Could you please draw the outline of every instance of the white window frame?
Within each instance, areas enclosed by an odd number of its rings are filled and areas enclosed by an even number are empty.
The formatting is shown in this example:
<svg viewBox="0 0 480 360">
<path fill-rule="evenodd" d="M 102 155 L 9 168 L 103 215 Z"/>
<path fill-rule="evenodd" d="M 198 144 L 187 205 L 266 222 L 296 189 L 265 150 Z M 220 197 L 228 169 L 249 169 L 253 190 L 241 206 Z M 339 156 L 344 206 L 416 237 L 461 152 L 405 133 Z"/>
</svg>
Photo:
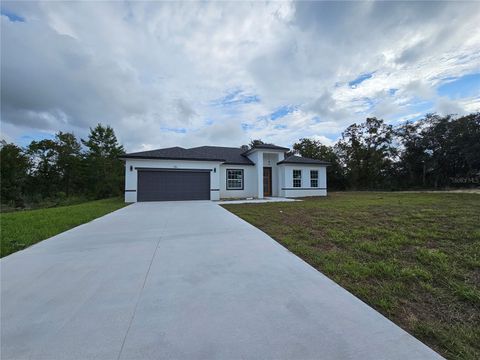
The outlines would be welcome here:
<svg viewBox="0 0 480 360">
<path fill-rule="evenodd" d="M 244 169 L 226 169 L 226 190 L 244 190 Z M 229 173 L 232 172 L 237 172 L 241 173 L 239 178 L 234 178 L 236 177 L 229 178 Z M 239 186 L 234 186 L 230 185 L 233 183 L 238 183 L 241 185 Z"/>
<path fill-rule="evenodd" d="M 310 187 L 314 188 L 318 188 L 319 171 L 317 170 L 310 170 Z M 314 177 L 312 177 L 312 174 L 316 174 L 316 176 Z"/>
<path fill-rule="evenodd" d="M 301 188 L 302 186 L 302 170 L 300 169 L 293 169 L 292 172 L 292 180 L 293 178 L 292 184 L 294 188 Z M 296 176 L 296 172 L 298 172 L 298 176 Z M 296 185 L 297 184 L 299 185 Z"/>
</svg>

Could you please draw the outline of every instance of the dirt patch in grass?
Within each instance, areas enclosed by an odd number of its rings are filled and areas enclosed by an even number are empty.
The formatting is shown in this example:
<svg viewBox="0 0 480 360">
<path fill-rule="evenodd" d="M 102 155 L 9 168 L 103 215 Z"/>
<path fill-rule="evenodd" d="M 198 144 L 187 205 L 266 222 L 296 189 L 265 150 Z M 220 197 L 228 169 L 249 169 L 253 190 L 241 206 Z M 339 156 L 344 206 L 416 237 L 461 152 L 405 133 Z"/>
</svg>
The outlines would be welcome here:
<svg viewBox="0 0 480 360">
<path fill-rule="evenodd" d="M 266 232 L 280 243 L 444 356 L 451 359 L 480 359 L 480 204 L 480 195 L 459 193 L 408 193 L 347 192 L 330 194 L 327 198 L 312 198 L 299 202 L 223 205 L 229 210 Z"/>
</svg>

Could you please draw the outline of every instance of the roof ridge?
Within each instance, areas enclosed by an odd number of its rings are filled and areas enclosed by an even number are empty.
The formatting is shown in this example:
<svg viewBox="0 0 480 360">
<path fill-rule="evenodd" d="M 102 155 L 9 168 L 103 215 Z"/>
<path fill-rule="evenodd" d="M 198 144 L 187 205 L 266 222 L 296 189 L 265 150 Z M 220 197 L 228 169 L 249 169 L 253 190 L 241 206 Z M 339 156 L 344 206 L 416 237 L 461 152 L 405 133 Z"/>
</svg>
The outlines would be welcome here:
<svg viewBox="0 0 480 360">
<path fill-rule="evenodd" d="M 202 145 L 204 146 L 199 146 L 191 148 L 188 149 L 208 148 L 222 148 L 233 149 L 237 149 L 241 150 L 241 147 L 235 147 L 225 146 L 209 145 Z"/>
<path fill-rule="evenodd" d="M 328 165 L 326 166 L 331 165 L 331 163 L 327 161 L 323 160 L 310 158 L 299 155 L 292 154 L 276 164 L 280 164 L 287 163 L 296 164 L 294 163 L 301 164 L 311 164 Z"/>
<path fill-rule="evenodd" d="M 130 153 L 126 153 L 129 155 L 133 155 L 141 153 L 142 154 L 154 152 L 161 150 L 176 149 L 187 150 L 187 149 L 177 146 L 173 146 L 175 147 L 161 148 L 147 150 L 137 151 Z"/>
</svg>

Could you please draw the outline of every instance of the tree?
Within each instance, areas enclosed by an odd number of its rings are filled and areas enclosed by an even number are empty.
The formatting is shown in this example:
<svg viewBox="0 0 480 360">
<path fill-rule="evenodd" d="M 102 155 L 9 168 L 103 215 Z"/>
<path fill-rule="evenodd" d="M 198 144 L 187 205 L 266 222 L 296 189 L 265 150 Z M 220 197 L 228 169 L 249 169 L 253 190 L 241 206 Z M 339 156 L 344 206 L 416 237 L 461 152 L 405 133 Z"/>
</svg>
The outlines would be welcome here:
<svg viewBox="0 0 480 360">
<path fill-rule="evenodd" d="M 441 185 L 446 185 L 446 178 L 449 171 L 449 160 L 451 148 L 449 143 L 451 134 L 449 124 L 451 120 L 451 116 L 442 117 L 435 114 L 428 114 L 423 121 L 425 123 L 425 127 L 421 132 L 422 142 L 429 159 L 429 167 L 428 171 L 430 176 L 430 183 L 436 188 Z"/>
<path fill-rule="evenodd" d="M 46 139 L 38 141 L 32 141 L 27 148 L 27 153 L 30 157 L 32 165 L 27 191 L 30 194 L 36 193 L 41 194 L 42 198 L 51 197 L 57 192 L 60 181 L 57 165 L 57 147 L 54 140 Z"/>
<path fill-rule="evenodd" d="M 94 129 L 90 128 L 90 133 L 87 140 L 81 140 L 83 144 L 87 147 L 86 158 L 86 166 L 87 182 L 90 194 L 97 198 L 101 198 L 120 195 L 123 185 L 124 166 L 119 157 L 125 153 L 123 146 L 119 144 L 113 129 L 109 126 L 105 126 L 98 124 Z"/>
<path fill-rule="evenodd" d="M 345 172 L 347 180 L 351 188 L 356 189 L 370 189 L 383 188 L 392 185 L 391 180 L 393 179 L 394 163 L 397 154 L 396 149 L 393 144 L 394 135 L 393 126 L 385 124 L 383 120 L 375 118 L 367 118 L 365 122 L 358 125 L 354 124 L 350 125 L 342 134 L 342 139 L 335 145 L 335 150 L 339 155 L 340 160 Z"/>
<path fill-rule="evenodd" d="M 401 180 L 402 187 L 407 188 L 419 186 L 426 187 L 426 174 L 430 156 L 426 150 L 421 131 L 422 122 L 411 123 L 413 122 L 408 122 L 397 128 L 396 133 L 399 143 L 399 156 L 398 169 Z"/>
<path fill-rule="evenodd" d="M 73 133 L 68 133 L 58 132 L 55 137 L 57 157 L 57 161 L 56 165 L 60 178 L 61 186 L 67 197 L 70 196 L 72 188 L 72 184 L 79 185 L 81 188 L 80 181 L 80 167 L 82 159 L 81 149 L 81 145 L 78 141 Z"/>
<path fill-rule="evenodd" d="M 252 148 L 256 146 L 265 144 L 265 142 L 260 139 L 254 139 L 252 140 L 251 140 L 249 144 L 250 148 Z"/>
<path fill-rule="evenodd" d="M 480 168 L 480 112 L 477 113 L 466 115 L 452 121 L 451 126 L 452 141 L 453 149 L 451 150 L 455 160 L 454 168 L 455 174 L 466 177 L 479 176 Z"/>
<path fill-rule="evenodd" d="M 25 184 L 30 166 L 29 158 L 21 148 L 13 144 L 7 144 L 3 142 L 0 152 L 0 178 L 1 200 L 2 203 L 15 202 L 15 205 L 21 205 Z"/>
<path fill-rule="evenodd" d="M 345 189 L 345 179 L 339 159 L 333 147 L 324 145 L 319 141 L 313 139 L 303 138 L 293 145 L 293 151 L 301 155 L 301 156 L 321 160 L 327 161 L 331 164 L 327 168 L 327 175 L 329 188 L 338 190 Z"/>
<path fill-rule="evenodd" d="M 474 176 L 480 169 L 480 161 L 479 157 L 480 149 L 480 114 L 477 113 L 457 118 L 449 115 L 443 117 L 435 114 L 429 114 L 419 122 L 420 129 L 421 146 L 424 150 L 426 167 L 425 174 L 427 183 L 435 188 L 449 185 L 451 178 Z"/>
</svg>

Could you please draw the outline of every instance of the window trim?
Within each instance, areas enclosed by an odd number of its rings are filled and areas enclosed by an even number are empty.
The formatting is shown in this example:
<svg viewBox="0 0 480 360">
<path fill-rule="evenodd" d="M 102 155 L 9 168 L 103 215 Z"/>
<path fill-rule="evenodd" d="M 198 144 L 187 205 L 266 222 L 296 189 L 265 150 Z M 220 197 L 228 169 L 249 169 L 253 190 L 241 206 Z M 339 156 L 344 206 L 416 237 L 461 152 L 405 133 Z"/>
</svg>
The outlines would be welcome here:
<svg viewBox="0 0 480 360">
<path fill-rule="evenodd" d="M 313 188 L 318 188 L 319 186 L 319 170 L 310 170 L 310 187 Z M 315 178 L 312 178 L 312 172 L 317 174 Z M 314 186 L 312 185 L 312 181 L 316 181 L 316 186 Z"/>
<path fill-rule="evenodd" d="M 226 184 L 226 190 L 235 191 L 235 190 L 240 191 L 244 190 L 244 169 L 232 168 L 227 168 L 225 174 L 226 178 L 225 182 L 226 180 L 225 186 Z M 229 181 L 228 174 L 229 171 L 241 171 L 241 188 L 230 188 L 228 184 L 228 179 Z M 235 179 L 229 179 L 232 180 L 237 180 Z"/>
<path fill-rule="evenodd" d="M 292 169 L 292 187 L 295 188 L 302 188 L 302 169 Z M 300 173 L 300 177 L 295 177 L 295 171 L 299 171 Z M 299 186 L 295 186 L 295 180 L 299 180 L 300 181 L 300 185 Z"/>
</svg>

